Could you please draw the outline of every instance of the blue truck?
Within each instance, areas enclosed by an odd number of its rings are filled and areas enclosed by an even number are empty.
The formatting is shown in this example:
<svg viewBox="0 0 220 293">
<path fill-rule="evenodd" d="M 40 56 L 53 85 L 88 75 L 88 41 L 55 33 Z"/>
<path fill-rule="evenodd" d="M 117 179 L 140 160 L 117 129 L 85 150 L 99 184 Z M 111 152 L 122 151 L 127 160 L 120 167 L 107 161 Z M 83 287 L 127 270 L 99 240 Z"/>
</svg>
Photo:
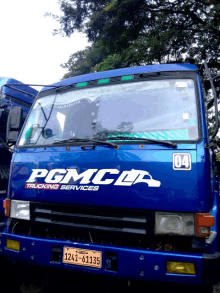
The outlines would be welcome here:
<svg viewBox="0 0 220 293">
<path fill-rule="evenodd" d="M 213 137 L 209 138 L 207 124 L 207 114 L 201 72 L 205 71 L 209 78 L 214 95 L 214 105 L 217 117 L 217 96 L 214 83 L 218 76 L 212 77 L 206 62 L 200 70 L 194 64 L 168 64 L 133 67 L 89 74 L 67 79 L 42 89 L 35 99 L 15 147 L 12 158 L 7 199 L 4 202 L 5 213 L 8 217 L 2 237 L 2 245 L 3 255 L 18 261 L 43 266 L 132 279 L 186 284 L 202 286 L 200 291 L 211 292 L 211 286 L 219 281 L 219 266 L 220 256 L 218 248 L 219 234 L 219 193 L 215 157 L 212 142 L 218 131 L 218 116 Z"/>
<path fill-rule="evenodd" d="M 31 106 L 37 93 L 37 91 L 31 87 L 25 86 L 20 82 L 14 79 L 5 77 L 0 77 L 0 87 L 2 90 L 0 96 L 0 158 L 1 156 L 0 163 L 0 233 L 3 229 L 4 225 L 4 216 L 3 201 L 7 196 L 7 189 L 8 183 L 10 162 L 11 160 L 13 148 L 13 143 L 9 143 L 6 141 L 7 123 L 9 113 L 11 109 L 17 107 L 21 107 L 23 111 L 22 118 L 22 123 L 26 117 Z"/>
</svg>

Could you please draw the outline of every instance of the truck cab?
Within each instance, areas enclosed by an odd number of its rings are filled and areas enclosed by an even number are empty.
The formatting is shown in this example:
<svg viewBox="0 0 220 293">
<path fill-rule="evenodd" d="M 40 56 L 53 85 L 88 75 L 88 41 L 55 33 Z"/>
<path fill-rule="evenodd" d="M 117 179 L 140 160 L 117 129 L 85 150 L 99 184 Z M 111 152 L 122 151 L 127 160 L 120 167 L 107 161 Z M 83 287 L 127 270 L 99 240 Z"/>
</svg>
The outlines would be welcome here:
<svg viewBox="0 0 220 293">
<path fill-rule="evenodd" d="M 219 230 L 219 204 L 218 181 L 214 170 L 215 157 L 208 133 L 202 80 L 197 67 L 191 64 L 163 64 L 126 68 L 74 77 L 54 84 L 52 88 L 44 88 L 37 96 L 15 147 L 11 166 L 6 213 L 9 217 L 2 236 L 2 247 L 4 255 L 27 263 L 125 278 L 190 284 L 214 284 L 218 282 L 219 258 L 218 246 Z"/>
<path fill-rule="evenodd" d="M 36 96 L 37 92 L 35 89 L 22 85 L 22 83 L 14 79 L 5 77 L 0 77 L 0 87 L 2 90 L 0 96 L 0 158 L 1 156 L 0 163 L 0 232 L 2 232 L 4 225 L 4 216 L 3 201 L 7 196 L 7 192 L 9 173 L 10 163 L 12 155 L 13 148 L 13 144 L 7 142 L 6 136 L 7 130 L 7 122 L 9 114 L 11 109 L 15 107 L 22 107 L 23 114 L 22 115 L 22 123 L 27 116 L 27 115 L 35 96 Z M 11 87 L 9 86 L 13 84 L 19 84 Z"/>
</svg>

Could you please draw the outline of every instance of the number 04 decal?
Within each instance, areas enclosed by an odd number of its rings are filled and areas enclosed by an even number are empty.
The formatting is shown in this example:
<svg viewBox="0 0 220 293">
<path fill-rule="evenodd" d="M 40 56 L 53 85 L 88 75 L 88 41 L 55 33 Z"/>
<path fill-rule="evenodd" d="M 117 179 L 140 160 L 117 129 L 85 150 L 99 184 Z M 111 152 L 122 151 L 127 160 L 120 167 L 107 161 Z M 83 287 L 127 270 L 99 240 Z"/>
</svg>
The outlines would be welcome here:
<svg viewBox="0 0 220 293">
<path fill-rule="evenodd" d="M 176 170 L 191 170 L 191 154 L 189 153 L 173 153 L 173 169 Z"/>
</svg>

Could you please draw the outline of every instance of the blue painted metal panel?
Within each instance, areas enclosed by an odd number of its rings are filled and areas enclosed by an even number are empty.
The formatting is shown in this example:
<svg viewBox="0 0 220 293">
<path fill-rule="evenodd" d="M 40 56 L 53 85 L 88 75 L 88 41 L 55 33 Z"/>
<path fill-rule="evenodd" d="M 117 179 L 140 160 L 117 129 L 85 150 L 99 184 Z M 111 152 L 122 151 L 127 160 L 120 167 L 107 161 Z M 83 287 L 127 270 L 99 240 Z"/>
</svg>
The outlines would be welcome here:
<svg viewBox="0 0 220 293">
<path fill-rule="evenodd" d="M 33 263 L 41 265 L 80 271 L 119 277 L 156 281 L 179 283 L 201 284 L 203 273 L 202 268 L 203 261 L 202 254 L 180 253 L 166 252 L 150 250 L 140 250 L 117 247 L 105 246 L 91 244 L 87 244 L 75 242 L 56 241 L 52 240 L 28 237 L 17 236 L 5 233 L 2 234 L 2 242 L 3 254 L 8 257 L 12 257 L 14 259 L 19 259 L 27 263 Z M 59 264 L 51 262 L 51 250 L 52 246 L 61 247 L 62 251 L 64 246 L 85 249 L 97 250 L 102 252 L 102 268 L 100 269 L 90 268 L 71 265 L 61 263 Z M 170 274 L 166 273 L 166 261 L 177 261 L 191 262 L 195 263 L 196 269 L 196 275 L 184 275 Z M 112 252 L 118 254 L 118 272 L 112 272 L 105 270 L 105 252 Z M 20 241 L 20 252 L 10 250 L 5 248 L 7 238 Z M 142 271 L 144 272 L 143 276 L 139 275 Z M 158 265 L 159 269 L 153 267 Z M 143 255 L 143 259 L 139 258 Z"/>
<path fill-rule="evenodd" d="M 32 104 L 34 98 L 27 94 L 21 93 L 15 90 L 5 87 L 3 87 L 2 92 L 8 95 L 26 102 L 27 103 Z M 23 83 L 19 81 L 11 78 L 4 77 L 0 77 L 0 87 L 6 84 L 8 85 L 13 84 L 21 84 Z M 33 88 L 30 87 L 25 85 L 21 86 L 18 86 L 14 85 L 13 87 L 20 89 L 35 96 L 37 95 L 38 91 Z"/>
<path fill-rule="evenodd" d="M 101 79 L 119 76 L 136 74 L 145 73 L 156 72 L 171 71 L 196 71 L 197 69 L 198 68 L 194 65 L 190 64 L 162 64 L 158 65 L 149 65 L 145 66 L 133 67 L 118 69 L 102 72 L 100 72 L 89 74 L 78 76 L 61 81 L 62 82 L 54 83 L 53 85 L 61 86 L 65 86 L 70 85 L 74 83 L 84 82 L 92 80 Z M 43 88 L 42 91 L 48 90 L 48 88 Z"/>
<path fill-rule="evenodd" d="M 184 144 L 184 152 L 182 148 L 174 149 L 163 146 L 153 146 L 146 145 L 145 149 L 141 149 L 139 145 L 125 145 L 116 150 L 100 146 L 97 146 L 95 150 L 84 151 L 77 147 L 71 147 L 70 152 L 63 147 L 28 149 L 20 149 L 16 154 L 12 166 L 12 181 L 10 193 L 14 194 L 13 198 L 16 199 L 63 203 L 82 204 L 106 206 L 134 208 L 154 210 L 183 211 L 187 212 L 208 211 L 210 206 L 207 190 L 198 190 L 196 154 L 195 144 L 190 150 Z M 112 184 L 106 185 L 100 185 L 98 191 L 68 190 L 41 190 L 24 188 L 31 174 L 33 169 L 44 169 L 51 170 L 60 168 L 65 169 L 77 169 L 78 174 L 90 169 L 117 169 L 121 173 L 114 175 L 106 174 L 102 180 L 111 179 L 115 181 Z M 119 186 L 113 185 L 123 171 L 129 171 L 133 169 L 149 172 L 153 179 L 161 182 L 160 187 L 150 187 L 145 183 L 140 183 L 129 186 Z M 192 160 L 192 169 L 189 171 L 178 171 L 173 169 L 172 154 L 177 152 L 184 153 L 190 153 Z M 45 183 L 45 178 L 37 178 L 35 183 Z M 77 182 L 69 182 L 69 184 L 78 184 L 80 180 Z M 86 185 L 91 186 L 95 185 L 91 183 Z"/>
</svg>

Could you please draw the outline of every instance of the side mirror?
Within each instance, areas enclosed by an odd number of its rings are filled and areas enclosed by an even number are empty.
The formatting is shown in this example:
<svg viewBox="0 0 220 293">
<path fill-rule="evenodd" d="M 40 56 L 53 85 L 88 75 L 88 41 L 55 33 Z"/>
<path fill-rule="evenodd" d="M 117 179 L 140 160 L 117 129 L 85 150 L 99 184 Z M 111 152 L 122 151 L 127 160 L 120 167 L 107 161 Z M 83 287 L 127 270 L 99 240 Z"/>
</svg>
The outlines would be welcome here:
<svg viewBox="0 0 220 293">
<path fill-rule="evenodd" d="M 7 122 L 6 137 L 7 142 L 14 143 L 16 142 L 20 131 L 22 127 L 23 109 L 20 107 L 15 107 L 10 110 L 10 111 Z"/>
</svg>

